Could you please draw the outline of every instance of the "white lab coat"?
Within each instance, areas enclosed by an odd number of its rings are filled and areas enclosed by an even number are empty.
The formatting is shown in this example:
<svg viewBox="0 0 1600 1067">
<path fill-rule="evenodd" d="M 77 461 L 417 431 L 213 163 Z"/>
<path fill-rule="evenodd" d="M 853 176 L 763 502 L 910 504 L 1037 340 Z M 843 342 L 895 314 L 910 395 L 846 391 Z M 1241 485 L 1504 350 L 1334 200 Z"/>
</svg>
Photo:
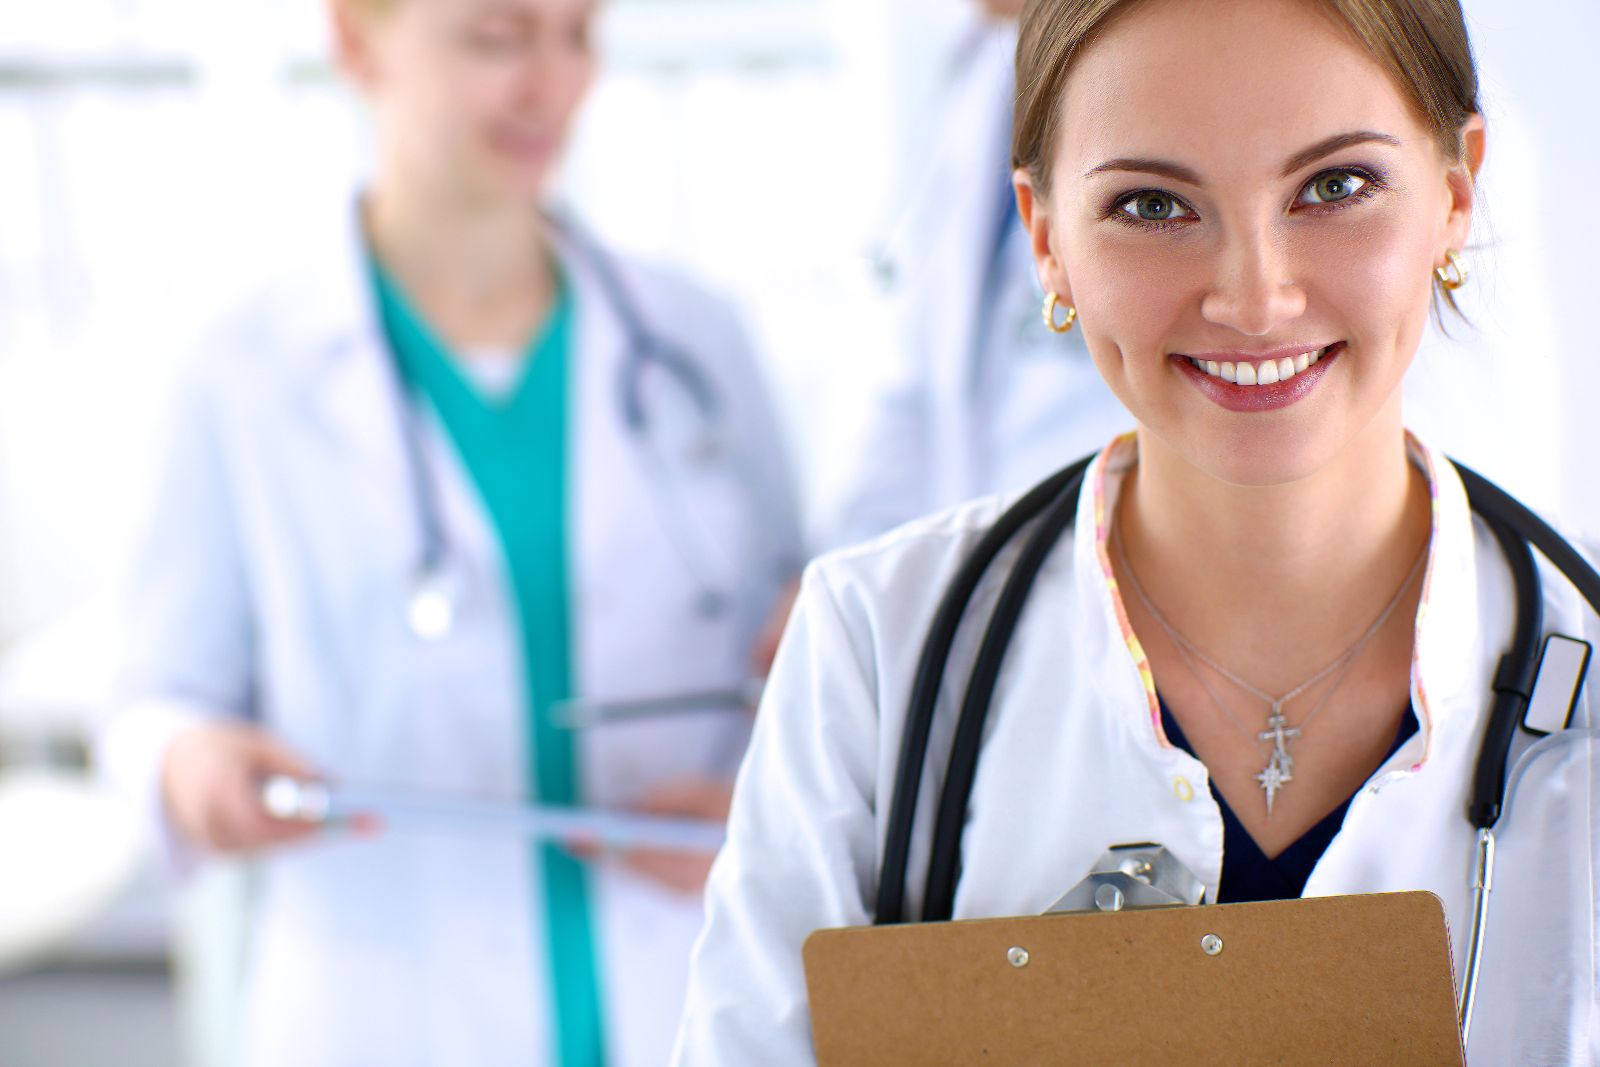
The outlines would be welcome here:
<svg viewBox="0 0 1600 1067">
<path fill-rule="evenodd" d="M 423 541 L 398 421 L 399 394 L 373 303 L 361 235 L 349 225 L 316 248 L 314 260 L 222 326 L 185 386 L 165 475 L 131 588 L 130 665 L 100 756 L 112 775 L 154 807 L 158 762 L 173 731 L 216 716 L 252 717 L 337 781 L 522 799 L 527 755 L 523 666 L 503 556 L 475 489 L 436 419 L 422 434 L 462 594 L 454 633 L 434 644 L 415 637 L 406 624 L 406 600 Z M 615 261 L 650 328 L 688 351 L 719 392 L 724 458 L 696 465 L 686 459 L 703 426 L 681 385 L 653 365 L 643 381 L 655 452 L 624 430 L 619 407 L 624 328 L 585 257 L 563 245 L 559 255 L 575 301 L 569 473 L 573 680 L 577 693 L 599 699 L 715 690 L 745 680 L 755 633 L 800 561 L 788 470 L 753 355 L 727 307 L 667 274 Z M 262 863 L 249 956 L 243 1039 L 246 1063 L 303 1067 L 545 1063 L 551 1026 L 536 863 L 525 841 L 397 832 L 370 843 L 332 837 Z M 702 918 L 700 903 L 602 863 L 590 883 L 611 1064 L 659 1065 L 667 1058 L 681 1003 L 688 951 Z M 749 731 L 745 715 L 709 711 L 646 724 L 593 728 L 577 744 L 584 801 L 623 807 L 654 785 L 683 775 L 732 774 Z M 693 576 L 666 530 L 672 492 L 700 547 Z M 707 584 L 732 596 L 731 609 L 713 618 L 694 610 Z"/>
<path fill-rule="evenodd" d="M 870 923 L 906 707 L 923 636 L 952 574 L 1003 506 L 989 498 L 943 513 L 813 563 L 770 681 L 736 793 L 729 838 L 709 881 L 707 927 L 697 946 L 676 1063 L 684 1067 L 787 1066 L 812 1062 L 800 947 L 813 929 Z M 1222 862 L 1223 821 L 1201 762 L 1166 741 L 1109 573 L 1103 529 L 1135 450 L 1126 437 L 1086 477 L 1075 532 L 1047 559 L 1000 674 L 963 839 L 964 872 L 954 903 L 955 918 L 1036 914 L 1051 906 L 1112 844 L 1162 842 L 1216 894 Z M 1438 453 L 1418 445 L 1415 454 L 1435 486 L 1434 526 L 1415 640 L 1413 700 L 1422 728 L 1354 795 L 1342 828 L 1310 875 L 1306 895 L 1421 889 L 1437 893 L 1447 912 L 1458 974 L 1465 953 L 1475 835 L 1464 816 L 1493 674 L 1512 627 L 1511 577 L 1490 534 L 1471 517 L 1460 481 Z M 1529 750 L 1523 776 L 1500 826 L 1500 854 L 1469 1061 L 1476 1067 L 1524 1064 L 1576 1066 L 1600 1062 L 1600 1003 L 1596 997 L 1600 820 L 1600 746 L 1589 728 Z M 935 783 L 947 759 L 956 708 L 981 627 L 966 626 L 956 644 L 927 763 Z M 1546 566 L 1543 585 L 1546 630 L 1594 639 L 1598 628 L 1571 586 Z M 919 914 L 937 787 L 924 785 L 910 864 L 909 915 Z M 1597 688 L 1592 675 L 1575 722 L 1592 728 Z M 980 586 L 979 604 L 993 604 L 1003 565 Z"/>
</svg>

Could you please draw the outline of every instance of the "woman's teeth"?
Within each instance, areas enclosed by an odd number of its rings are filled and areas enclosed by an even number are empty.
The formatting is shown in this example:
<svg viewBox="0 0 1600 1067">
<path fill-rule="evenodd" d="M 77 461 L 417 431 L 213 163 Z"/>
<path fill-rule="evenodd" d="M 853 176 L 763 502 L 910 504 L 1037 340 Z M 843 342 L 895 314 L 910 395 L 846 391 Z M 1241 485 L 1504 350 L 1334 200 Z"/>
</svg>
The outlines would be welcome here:
<svg viewBox="0 0 1600 1067">
<path fill-rule="evenodd" d="M 1223 362 L 1188 359 L 1191 364 L 1208 375 L 1242 386 L 1271 385 L 1286 381 L 1317 363 L 1328 350 L 1324 349 L 1302 353 L 1298 356 L 1257 362 Z"/>
</svg>

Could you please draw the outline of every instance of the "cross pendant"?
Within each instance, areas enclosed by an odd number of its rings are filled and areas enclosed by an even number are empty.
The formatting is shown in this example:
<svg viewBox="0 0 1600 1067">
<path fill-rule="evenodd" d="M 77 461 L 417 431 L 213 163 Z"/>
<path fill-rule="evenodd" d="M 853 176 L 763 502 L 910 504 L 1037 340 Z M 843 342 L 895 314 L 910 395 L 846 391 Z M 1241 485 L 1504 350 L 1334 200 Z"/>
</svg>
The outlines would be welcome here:
<svg viewBox="0 0 1600 1067">
<path fill-rule="evenodd" d="M 1298 728 L 1290 728 L 1280 710 L 1275 707 L 1273 713 L 1267 721 L 1267 730 L 1258 734 L 1258 740 L 1272 742 L 1274 746 L 1273 760 L 1280 763 L 1285 773 L 1292 771 L 1293 759 L 1287 748 L 1288 742 L 1299 736 L 1302 731 Z"/>
</svg>

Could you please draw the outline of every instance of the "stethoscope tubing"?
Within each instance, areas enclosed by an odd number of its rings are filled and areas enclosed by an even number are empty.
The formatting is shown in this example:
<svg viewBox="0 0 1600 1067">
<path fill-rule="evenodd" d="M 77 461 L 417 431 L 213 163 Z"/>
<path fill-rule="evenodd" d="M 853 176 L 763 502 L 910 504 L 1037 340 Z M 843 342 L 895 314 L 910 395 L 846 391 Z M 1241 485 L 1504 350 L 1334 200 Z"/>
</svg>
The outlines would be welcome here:
<svg viewBox="0 0 1600 1067">
<path fill-rule="evenodd" d="M 1053 475 L 1024 495 L 984 534 L 952 579 L 935 613 L 914 678 L 907 721 L 901 737 L 897 779 L 893 790 L 875 911 L 875 923 L 892 924 L 904 921 L 906 876 L 915 813 L 933 720 L 933 713 L 958 628 L 983 575 L 1012 537 L 1063 492 L 1078 487 L 1092 457 L 1088 457 Z"/>
<path fill-rule="evenodd" d="M 984 732 L 1000 670 L 1029 593 L 1044 562 L 1075 517 L 1082 476 L 1070 479 L 1050 504 L 1027 539 L 1003 587 L 982 640 L 965 693 L 937 814 L 924 907 L 939 915 L 952 914 L 960 867 L 961 836 L 972 790 Z"/>
<path fill-rule="evenodd" d="M 692 399 L 706 425 L 714 425 L 721 416 L 718 394 L 694 360 L 647 328 L 646 319 L 636 299 L 596 240 L 581 230 L 577 222 L 565 216 L 547 213 L 545 217 L 552 230 L 583 258 L 610 302 L 627 337 L 629 355 L 622 372 L 621 406 L 625 422 L 632 433 L 641 434 L 648 430 L 648 418 L 642 395 L 643 369 L 648 362 L 655 362 L 679 381 Z"/>
<path fill-rule="evenodd" d="M 552 233 L 579 257 L 592 273 L 624 332 L 627 354 L 619 370 L 618 399 L 622 420 L 630 436 L 649 452 L 652 429 L 643 397 L 643 381 L 649 363 L 656 363 L 686 391 L 706 428 L 718 426 L 722 417 L 720 397 L 712 382 L 691 357 L 647 327 L 638 303 L 605 252 L 571 219 L 548 212 L 545 217 Z M 424 589 L 438 590 L 452 550 L 442 515 L 439 489 L 423 447 L 421 425 L 396 358 L 388 359 L 397 409 L 397 421 L 408 470 L 420 544 L 411 579 L 413 599 Z M 656 488 L 664 531 L 693 579 L 701 586 L 698 608 L 707 613 L 720 612 L 733 600 L 728 590 L 719 586 L 690 542 L 697 540 L 689 521 L 691 509 L 677 492 L 666 462 L 652 462 L 650 481 Z M 702 441 L 701 452 L 716 450 Z M 705 441 L 715 436 L 708 428 Z"/>
<path fill-rule="evenodd" d="M 1060 471 L 1021 498 L 992 525 L 960 567 L 940 601 L 919 658 L 902 737 L 879 878 L 874 924 L 905 922 L 906 877 L 916 807 L 938 699 L 956 634 L 979 584 L 1002 550 L 1030 523 L 1039 522 L 1028 537 L 990 615 L 961 704 L 946 777 L 938 802 L 921 921 L 949 920 L 961 869 L 960 847 L 984 729 L 1000 668 L 1028 595 L 1048 553 L 1075 518 L 1083 478 L 1093 455 Z M 1473 913 L 1466 966 L 1457 1004 L 1464 1043 L 1469 1036 L 1493 882 L 1495 826 L 1504 807 L 1507 762 L 1516 731 L 1526 711 L 1537 670 L 1543 610 L 1534 546 L 1569 580 L 1592 609 L 1600 613 L 1600 574 L 1555 530 L 1514 498 L 1469 468 L 1455 462 L 1473 511 L 1486 523 L 1502 551 L 1514 581 L 1516 614 L 1512 640 L 1496 671 L 1489 720 L 1475 772 L 1468 818 L 1476 832 Z"/>
<path fill-rule="evenodd" d="M 1504 798 L 1507 763 L 1515 734 L 1526 713 L 1537 671 L 1539 639 L 1543 629 L 1543 607 L 1536 565 L 1529 542 L 1519 536 L 1504 522 L 1497 519 L 1485 519 L 1512 573 L 1515 602 L 1515 622 L 1510 646 L 1499 661 L 1491 685 L 1493 696 L 1475 772 L 1468 812 L 1469 821 L 1478 830 L 1491 829 L 1498 820 Z"/>
</svg>

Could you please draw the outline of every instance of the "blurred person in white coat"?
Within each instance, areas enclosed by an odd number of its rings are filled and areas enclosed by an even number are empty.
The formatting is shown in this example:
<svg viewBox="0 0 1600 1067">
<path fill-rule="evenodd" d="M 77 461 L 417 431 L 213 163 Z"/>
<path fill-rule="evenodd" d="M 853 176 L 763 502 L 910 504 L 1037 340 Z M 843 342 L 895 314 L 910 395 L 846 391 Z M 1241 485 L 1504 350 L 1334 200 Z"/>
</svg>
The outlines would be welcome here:
<svg viewBox="0 0 1600 1067">
<path fill-rule="evenodd" d="M 889 243 L 882 266 L 888 286 L 894 350 L 879 381 L 859 464 L 827 529 L 828 540 L 840 544 L 861 540 L 918 516 L 986 492 L 1022 489 L 1131 425 L 1128 414 L 1097 374 L 1079 334 L 1054 335 L 1041 329 L 1038 308 L 1043 296 L 1014 206 L 1009 151 L 1017 18 L 1024 0 L 984 0 L 973 4 L 973 21 L 952 52 L 938 110 L 938 136 L 926 170 L 907 176 L 913 193 Z"/>
<path fill-rule="evenodd" d="M 1016 21 L 1025 0 L 982 0 L 953 53 L 940 105 L 937 141 L 926 170 L 907 179 L 914 192 L 889 244 L 883 267 L 889 285 L 894 351 L 878 385 L 858 465 L 827 524 L 831 544 L 858 542 L 921 515 L 983 494 L 1019 492 L 1134 424 L 1094 369 L 1079 331 L 1057 334 L 1038 328 L 1043 295 L 1012 199 L 1009 151 L 1015 84 Z M 1438 446 L 1541 504 L 1552 504 L 1562 472 L 1547 459 L 1560 451 L 1560 422 L 1551 324 L 1558 319 L 1542 277 L 1549 268 L 1521 241 L 1505 246 L 1494 227 L 1482 226 L 1469 247 L 1479 285 L 1461 298 L 1467 320 L 1429 331 L 1407 383 L 1408 419 Z M 1537 232 L 1537 202 L 1526 170 L 1540 146 L 1507 136 L 1508 150 L 1488 169 L 1484 195 L 1508 232 Z M 1497 120 L 1515 118 L 1517 72 L 1507 72 L 1505 88 L 1491 76 L 1486 80 Z"/>
<path fill-rule="evenodd" d="M 379 158 L 364 197 L 335 226 L 306 225 L 305 261 L 218 327 L 183 384 L 162 480 L 129 589 L 129 662 L 99 754 L 107 772 L 147 803 L 171 859 L 184 868 L 215 855 L 260 856 L 250 927 L 241 1041 L 244 1063 L 277 1065 L 660 1064 L 668 1057 L 709 856 L 634 851 L 618 855 L 515 839 L 385 830 L 371 820 L 328 832 L 270 817 L 258 798 L 261 780 L 275 774 L 505 800 L 722 818 L 749 716 L 715 708 L 573 732 L 553 721 L 555 703 L 733 690 L 762 667 L 755 652 L 776 599 L 801 562 L 788 468 L 752 352 L 728 307 L 670 274 L 617 258 L 540 203 L 572 119 L 592 79 L 594 0 L 335 0 L 331 7 L 341 65 L 374 113 Z"/>
</svg>

